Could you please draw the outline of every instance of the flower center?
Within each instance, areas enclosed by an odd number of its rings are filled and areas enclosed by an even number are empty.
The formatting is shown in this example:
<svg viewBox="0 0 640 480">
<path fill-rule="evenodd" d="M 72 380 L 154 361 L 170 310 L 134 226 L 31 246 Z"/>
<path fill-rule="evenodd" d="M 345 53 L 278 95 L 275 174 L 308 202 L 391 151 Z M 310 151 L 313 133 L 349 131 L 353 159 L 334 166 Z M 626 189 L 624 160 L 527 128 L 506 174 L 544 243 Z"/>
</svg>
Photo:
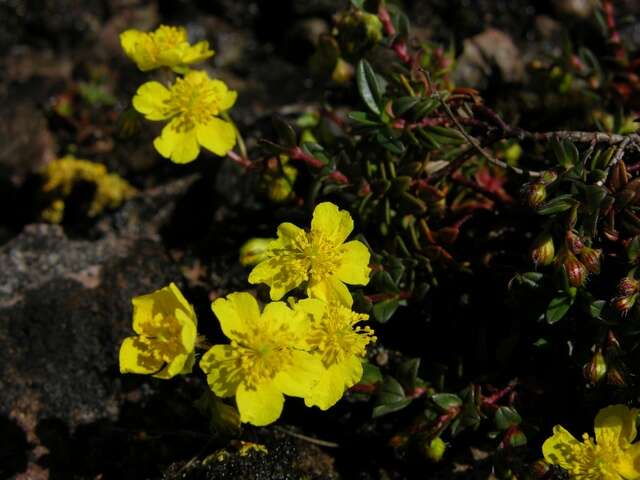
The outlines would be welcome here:
<svg viewBox="0 0 640 480">
<path fill-rule="evenodd" d="M 214 116 L 221 112 L 220 106 L 224 92 L 220 83 L 211 81 L 201 75 L 190 75 L 186 77 L 177 79 L 171 90 L 171 96 L 166 102 L 166 115 L 177 116 L 178 120 L 176 127 L 178 131 L 184 131 L 192 129 L 197 124 L 205 124 Z"/>
<path fill-rule="evenodd" d="M 327 368 L 351 356 L 364 357 L 367 344 L 376 340 L 373 330 L 369 327 L 354 326 L 359 322 L 368 319 L 368 315 L 355 313 L 348 308 L 338 304 L 329 304 L 322 319 L 314 322 L 307 341 L 310 346 L 320 352 L 323 364 Z"/>
</svg>

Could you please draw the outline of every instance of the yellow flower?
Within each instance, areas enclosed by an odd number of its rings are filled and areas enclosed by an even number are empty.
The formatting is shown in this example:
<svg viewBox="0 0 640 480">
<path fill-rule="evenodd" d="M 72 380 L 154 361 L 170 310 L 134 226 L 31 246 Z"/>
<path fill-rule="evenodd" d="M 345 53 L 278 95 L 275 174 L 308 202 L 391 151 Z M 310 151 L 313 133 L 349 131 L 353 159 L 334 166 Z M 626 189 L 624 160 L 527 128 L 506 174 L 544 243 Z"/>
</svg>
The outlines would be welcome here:
<svg viewBox="0 0 640 480">
<path fill-rule="evenodd" d="M 177 375 L 191 372 L 194 362 L 194 352 L 197 334 L 197 319 L 193 308 L 185 299 L 175 284 L 170 285 L 146 295 L 133 298 L 133 328 L 137 335 L 125 339 L 121 346 L 119 357 L 120 371 L 124 373 L 150 374 L 158 378 L 167 379 Z"/>
<path fill-rule="evenodd" d="M 210 79 L 205 71 L 190 71 L 182 78 L 178 78 L 169 90 L 157 81 L 147 82 L 140 87 L 133 99 L 133 107 L 149 120 L 158 121 L 171 119 L 163 129 L 161 136 L 154 139 L 154 146 L 161 155 L 177 163 L 188 163 L 198 156 L 201 146 L 222 157 L 235 146 L 236 138 L 235 128 L 231 123 L 217 117 L 230 108 L 236 102 L 237 92 L 228 89 L 225 83 L 216 79 Z"/>
<path fill-rule="evenodd" d="M 63 197 L 68 196 L 72 191 L 75 184 L 80 181 L 88 182 L 95 184 L 95 191 L 88 214 L 91 218 L 98 215 L 106 208 L 116 208 L 136 194 L 136 189 L 115 173 L 108 173 L 104 165 L 86 160 L 78 159 L 71 155 L 66 156 L 49 163 L 45 168 L 43 174 L 47 181 L 42 187 L 44 192 L 59 190 Z M 64 214 L 64 202 L 56 199 L 49 208 L 42 213 L 43 218 L 54 223 L 60 223 Z"/>
<path fill-rule="evenodd" d="M 320 357 L 323 368 L 311 391 L 305 398 L 305 405 L 310 406 L 319 406 L 323 411 L 334 405 L 344 394 L 345 390 L 358 383 L 362 377 L 363 372 L 362 361 L 366 352 L 366 346 L 376 340 L 373 330 L 367 326 L 355 326 L 360 322 L 369 319 L 368 315 L 355 313 L 348 307 L 338 303 L 328 303 L 315 299 L 305 299 L 295 304 L 294 310 L 309 314 L 312 318 L 310 331 L 305 338 L 311 353 Z"/>
<path fill-rule="evenodd" d="M 277 230 L 278 238 L 271 242 L 267 250 L 268 258 L 256 266 L 249 275 L 249 283 L 267 283 L 270 287 L 270 295 L 273 300 L 280 300 L 288 291 L 308 281 L 307 295 L 327 301 L 337 300 L 349 306 L 354 302 L 345 284 L 366 285 L 369 280 L 369 262 L 370 254 L 368 249 L 361 241 L 351 241 L 344 243 L 353 229 L 353 221 L 348 212 L 339 210 L 337 206 L 329 202 L 318 204 L 314 211 L 310 231 L 308 232 L 290 223 L 282 223 Z"/>
<path fill-rule="evenodd" d="M 309 392 L 322 367 L 316 357 L 302 350 L 307 347 L 304 342 L 309 326 L 308 315 L 295 314 L 284 302 L 274 302 L 267 304 L 261 314 L 257 301 L 249 293 L 232 293 L 225 299 L 217 299 L 212 305 L 212 309 L 219 320 L 223 333 L 231 340 L 230 344 L 214 345 L 201 359 L 200 366 L 207 375 L 209 385 L 215 394 L 221 397 L 235 396 L 241 421 L 260 426 L 268 424 L 278 419 L 283 407 L 284 395 L 305 397 Z"/>
<path fill-rule="evenodd" d="M 570 474 L 570 478 L 577 480 L 631 480 L 640 478 L 640 443 L 632 444 L 636 436 L 636 419 L 638 415 L 638 409 L 630 409 L 624 405 L 613 405 L 599 411 L 595 420 L 595 442 L 585 432 L 582 443 L 576 439 L 566 430 L 562 426 L 556 425 L 553 430 L 553 436 L 545 441 L 542 448 L 544 457 L 548 463 L 560 466 Z"/>
<path fill-rule="evenodd" d="M 162 25 L 153 32 L 148 33 L 133 29 L 128 30 L 120 34 L 121 45 L 126 55 L 134 61 L 140 70 L 146 71 L 160 67 L 169 67 L 181 73 L 187 65 L 200 62 L 212 56 L 214 52 L 209 49 L 208 42 L 202 41 L 192 46 L 188 42 L 186 29 L 181 27 L 174 27 Z"/>
</svg>

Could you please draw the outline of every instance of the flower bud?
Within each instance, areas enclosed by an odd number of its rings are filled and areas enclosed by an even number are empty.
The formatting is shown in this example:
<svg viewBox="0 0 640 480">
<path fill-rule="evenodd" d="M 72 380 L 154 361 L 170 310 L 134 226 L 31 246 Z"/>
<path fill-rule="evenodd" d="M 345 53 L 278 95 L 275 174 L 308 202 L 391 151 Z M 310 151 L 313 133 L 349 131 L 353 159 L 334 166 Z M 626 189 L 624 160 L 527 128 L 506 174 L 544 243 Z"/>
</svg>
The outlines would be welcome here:
<svg viewBox="0 0 640 480">
<path fill-rule="evenodd" d="M 568 231 L 566 235 L 566 239 L 567 245 L 571 251 L 575 254 L 579 254 L 582 249 L 584 248 L 584 244 L 581 238 L 576 233 L 572 231 Z"/>
<path fill-rule="evenodd" d="M 580 260 L 585 266 L 590 273 L 596 274 L 600 274 L 600 265 L 601 249 L 593 249 L 588 247 L 584 247 L 580 252 L 579 256 Z"/>
<path fill-rule="evenodd" d="M 552 236 L 549 233 L 545 232 L 535 238 L 530 254 L 531 258 L 536 266 L 546 266 L 553 262 L 555 255 L 555 249 Z"/>
<path fill-rule="evenodd" d="M 637 294 L 629 296 L 622 296 L 616 297 L 613 301 L 613 307 L 619 312 L 624 315 L 632 308 L 636 301 Z"/>
<path fill-rule="evenodd" d="M 540 181 L 546 186 L 547 186 L 556 181 L 558 177 L 558 175 L 555 171 L 551 170 L 546 170 L 548 171 L 543 172 L 541 178 L 540 176 Z"/>
<path fill-rule="evenodd" d="M 547 193 L 544 184 L 539 182 L 535 182 L 533 183 L 529 183 L 524 185 L 521 192 L 525 202 L 532 208 L 537 208 L 545 201 Z"/>
<path fill-rule="evenodd" d="M 446 448 L 446 444 L 439 436 L 429 442 L 425 442 L 423 452 L 427 459 L 433 462 L 439 462 L 442 458 L 445 452 Z"/>
<path fill-rule="evenodd" d="M 634 294 L 638 292 L 640 288 L 640 281 L 639 281 L 632 277 L 623 277 L 620 281 L 618 285 L 618 293 L 622 296 L 629 296 Z"/>
<path fill-rule="evenodd" d="M 625 385 L 625 380 L 623 375 L 618 369 L 614 368 L 613 368 L 607 371 L 607 382 L 612 385 L 616 385 L 621 386 Z"/>
<path fill-rule="evenodd" d="M 239 260 L 242 266 L 248 266 L 255 265 L 257 264 L 266 258 L 267 246 L 275 239 L 269 238 L 252 238 L 243 244 L 239 253 Z"/>
<path fill-rule="evenodd" d="M 607 371 L 607 365 L 604 356 L 599 349 L 593 356 L 590 362 L 586 364 L 583 369 L 583 373 L 585 378 L 593 384 L 597 383 L 606 375 Z"/>
<path fill-rule="evenodd" d="M 550 469 L 549 465 L 543 460 L 537 460 L 531 465 L 532 473 L 534 474 L 534 478 L 545 478 L 547 475 Z"/>
<path fill-rule="evenodd" d="M 607 348 L 610 349 L 619 350 L 620 348 L 620 344 L 616 336 L 612 330 L 609 330 L 607 336 Z"/>
<path fill-rule="evenodd" d="M 563 264 L 565 268 L 569 283 L 571 286 L 576 287 L 582 286 L 585 282 L 588 276 L 588 272 L 584 264 L 581 263 L 573 254 L 569 252 L 565 257 Z"/>
</svg>

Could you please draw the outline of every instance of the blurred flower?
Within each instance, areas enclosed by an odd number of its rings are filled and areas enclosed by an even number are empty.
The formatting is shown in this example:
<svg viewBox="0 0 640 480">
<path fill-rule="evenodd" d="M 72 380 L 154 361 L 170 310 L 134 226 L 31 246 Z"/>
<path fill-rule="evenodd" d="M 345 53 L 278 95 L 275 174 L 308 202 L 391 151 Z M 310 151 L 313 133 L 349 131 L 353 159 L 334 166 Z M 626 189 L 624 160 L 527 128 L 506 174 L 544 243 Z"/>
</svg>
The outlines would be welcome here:
<svg viewBox="0 0 640 480">
<path fill-rule="evenodd" d="M 290 223 L 282 223 L 277 230 L 278 238 L 269 244 L 267 255 L 267 259 L 258 264 L 249 275 L 249 282 L 253 284 L 264 283 L 270 286 L 270 295 L 273 300 L 279 300 L 289 291 L 307 281 L 308 296 L 329 301 L 338 301 L 349 306 L 354 302 L 345 284 L 366 285 L 369 281 L 369 262 L 370 254 L 368 249 L 361 241 L 351 241 L 344 243 L 353 229 L 353 221 L 349 213 L 340 209 L 332 203 L 324 201 L 315 208 L 309 233 Z"/>
<path fill-rule="evenodd" d="M 572 479 L 581 480 L 601 479 L 607 480 L 635 479 L 640 478 L 640 453 L 639 444 L 631 444 L 636 436 L 636 419 L 638 415 L 638 409 L 630 409 L 624 405 L 613 405 L 599 411 L 595 420 L 595 441 L 585 433 L 581 443 L 566 430 L 562 426 L 556 425 L 553 430 L 553 436 L 545 441 L 542 448 L 544 457 L 548 463 L 559 466 L 568 471 Z"/>
<path fill-rule="evenodd" d="M 95 217 L 107 208 L 116 208 L 137 193 L 136 189 L 117 174 L 109 173 L 104 165 L 86 160 L 78 159 L 70 154 L 47 164 L 43 172 L 46 181 L 42 188 L 44 192 L 50 192 L 58 190 L 63 197 L 68 196 L 72 191 L 75 184 L 82 181 L 95 184 L 95 192 L 88 213 L 88 217 Z M 64 201 L 60 205 L 61 200 L 57 200 L 42 214 L 43 218 L 54 223 L 60 223 L 64 212 Z"/>
<path fill-rule="evenodd" d="M 259 426 L 266 425 L 278 419 L 284 404 L 284 395 L 299 397 L 307 396 L 322 367 L 318 359 L 303 350 L 309 347 L 304 343 L 310 324 L 306 315 L 295 314 L 284 302 L 269 302 L 261 313 L 257 301 L 249 293 L 232 293 L 225 299 L 218 299 L 212 304 L 212 308 L 220 323 L 223 333 L 231 340 L 230 344 L 215 345 L 204 354 L 199 365 L 207 375 L 209 385 L 215 394 L 221 397 L 235 396 L 241 420 Z"/>
<path fill-rule="evenodd" d="M 188 41 L 186 29 L 182 27 L 175 27 L 162 25 L 154 31 L 149 33 L 133 29 L 127 30 L 120 34 L 121 45 L 126 55 L 135 62 L 140 70 L 146 71 L 161 67 L 169 67 L 178 72 L 182 73 L 187 65 L 200 62 L 212 56 L 214 52 L 210 50 L 208 42 L 202 41 L 190 46 Z"/>
<path fill-rule="evenodd" d="M 176 163 L 187 163 L 192 161 L 198 156 L 201 146 L 222 157 L 235 146 L 236 139 L 235 127 L 229 122 L 217 117 L 233 106 L 238 93 L 229 89 L 225 83 L 216 79 L 210 79 L 205 71 L 190 71 L 182 78 L 178 78 L 174 84 L 168 89 L 160 83 L 155 81 L 147 82 L 140 87 L 133 99 L 133 107 L 151 121 L 171 120 L 163 129 L 161 135 L 154 140 L 154 146 L 160 154 Z"/>
<path fill-rule="evenodd" d="M 368 319 L 368 315 L 355 313 L 349 307 L 336 303 L 326 303 L 317 299 L 306 299 L 295 303 L 294 311 L 304 312 L 312 316 L 311 327 L 306 338 L 306 342 L 309 346 L 311 352 L 320 357 L 324 369 L 316 381 L 311 391 L 305 398 L 305 405 L 310 406 L 317 406 L 323 410 L 330 408 L 344 395 L 345 390 L 358 383 L 362 377 L 363 372 L 362 361 L 366 353 L 366 346 L 376 340 L 373 330 L 368 326 L 355 326 L 359 323 Z"/>
<path fill-rule="evenodd" d="M 269 238 L 251 238 L 241 246 L 239 253 L 239 260 L 241 265 L 244 266 L 256 265 L 267 258 L 266 252 L 268 245 L 275 239 Z"/>
<path fill-rule="evenodd" d="M 119 359 L 121 373 L 150 374 L 157 378 L 167 379 L 177 375 L 191 372 L 194 361 L 194 352 L 197 334 L 197 320 L 194 309 L 186 300 L 176 285 L 172 282 L 170 285 L 146 295 L 133 298 L 133 328 L 137 335 L 125 338 L 120 348 Z"/>
</svg>

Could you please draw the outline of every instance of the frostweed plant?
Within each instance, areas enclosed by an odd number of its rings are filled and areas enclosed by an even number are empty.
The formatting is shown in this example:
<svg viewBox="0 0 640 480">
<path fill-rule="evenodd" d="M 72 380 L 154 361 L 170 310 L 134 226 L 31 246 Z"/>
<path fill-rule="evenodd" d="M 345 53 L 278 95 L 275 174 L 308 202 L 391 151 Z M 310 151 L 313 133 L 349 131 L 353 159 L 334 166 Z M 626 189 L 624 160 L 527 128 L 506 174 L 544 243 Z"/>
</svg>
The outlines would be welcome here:
<svg viewBox="0 0 640 480">
<path fill-rule="evenodd" d="M 127 30 L 119 35 L 122 47 L 127 56 L 134 61 L 141 71 L 147 71 L 162 67 L 168 67 L 179 73 L 183 73 L 188 65 L 204 61 L 215 54 L 209 47 L 208 41 L 201 41 L 192 46 L 188 41 L 186 28 L 162 25 L 152 32 L 144 32 L 134 29 Z"/>
<path fill-rule="evenodd" d="M 311 352 L 320 359 L 323 367 L 314 382 L 311 391 L 304 397 L 306 406 L 317 406 L 323 410 L 330 408 L 344 395 L 345 390 L 356 384 L 361 380 L 363 373 L 362 363 L 366 353 L 366 346 L 376 340 L 373 330 L 368 326 L 360 326 L 359 323 L 368 320 L 369 316 L 365 314 L 358 314 L 342 304 L 335 302 L 328 303 L 315 299 L 305 299 L 295 303 L 294 310 L 309 315 L 312 319 L 309 331 L 305 338 L 306 343 Z"/>
<path fill-rule="evenodd" d="M 218 299 L 211 306 L 219 321 L 223 332 L 231 340 L 230 344 L 214 346 L 205 353 L 200 362 L 200 366 L 207 375 L 208 383 L 215 394 L 221 397 L 235 396 L 241 421 L 265 426 L 280 417 L 285 395 L 296 397 L 307 397 L 320 371 L 320 363 L 309 353 L 305 340 L 309 333 L 310 323 L 308 318 L 293 311 L 284 302 L 274 302 L 267 304 L 261 313 L 256 299 L 247 293 L 232 293 L 225 299 Z"/>
<path fill-rule="evenodd" d="M 267 258 L 254 267 L 249 276 L 249 282 L 253 284 L 266 283 L 270 288 L 271 300 L 279 300 L 288 292 L 306 282 L 308 296 L 330 301 L 337 301 L 349 306 L 354 302 L 346 284 L 364 285 L 368 283 L 370 270 L 369 265 L 370 253 L 366 245 L 356 239 L 345 243 L 353 228 L 353 221 L 349 212 L 339 209 L 335 204 L 325 202 L 319 204 L 314 211 L 310 230 L 306 231 L 290 223 L 284 223 L 279 226 L 277 232 L 278 238 L 269 244 L 266 253 Z"/>
<path fill-rule="evenodd" d="M 169 120 L 161 135 L 154 140 L 154 146 L 161 155 L 177 163 L 187 163 L 193 161 L 198 156 L 201 146 L 220 156 L 226 155 L 235 145 L 236 135 L 234 127 L 230 122 L 218 117 L 234 105 L 237 97 L 236 92 L 229 89 L 225 83 L 216 79 L 210 79 L 205 71 L 190 71 L 182 78 L 178 78 L 174 84 L 167 88 L 160 83 L 154 81 L 143 84 L 138 90 L 132 101 L 134 108 L 149 120 L 156 121 Z"/>
<path fill-rule="evenodd" d="M 560 466 L 568 472 L 573 480 L 593 480 L 598 479 L 607 480 L 636 479 L 640 478 L 640 443 L 632 443 L 636 436 L 636 423 L 638 416 L 638 410 L 629 408 L 624 405 L 612 405 L 599 411 L 594 421 L 595 441 L 587 434 L 583 434 L 581 443 L 559 424 L 553 428 L 553 436 L 545 441 L 542 448 L 545 460 L 551 464 Z"/>
<path fill-rule="evenodd" d="M 164 380 L 180 374 L 190 373 L 194 364 L 197 332 L 197 319 L 193 308 L 186 300 L 176 285 L 172 283 L 170 285 L 151 293 L 133 298 L 133 329 L 137 335 L 125 338 L 121 346 L 119 355 L 120 371 L 125 373 L 147 374 Z"/>
</svg>

